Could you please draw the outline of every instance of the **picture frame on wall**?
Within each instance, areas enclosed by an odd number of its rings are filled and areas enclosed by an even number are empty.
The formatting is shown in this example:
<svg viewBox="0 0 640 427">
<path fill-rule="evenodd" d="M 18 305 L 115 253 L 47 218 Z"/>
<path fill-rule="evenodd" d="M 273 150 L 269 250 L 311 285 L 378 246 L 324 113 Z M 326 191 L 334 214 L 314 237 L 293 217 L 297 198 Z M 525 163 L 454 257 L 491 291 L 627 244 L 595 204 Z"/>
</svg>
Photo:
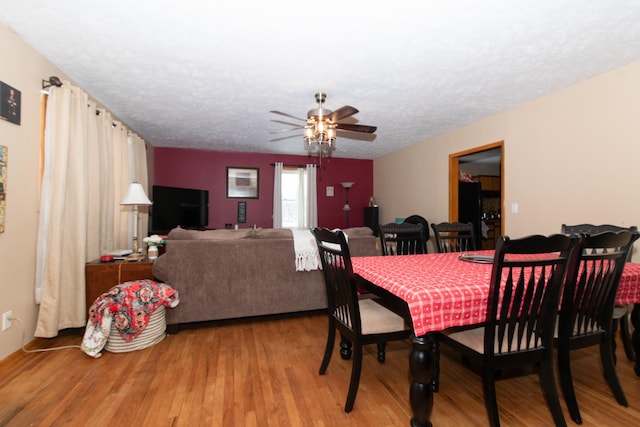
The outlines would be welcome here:
<svg viewBox="0 0 640 427">
<path fill-rule="evenodd" d="M 227 174 L 226 184 L 227 191 L 226 198 L 252 199 L 259 199 L 259 168 L 228 167 L 226 168 Z"/>
<path fill-rule="evenodd" d="M 19 125 L 21 120 L 21 92 L 5 83 L 0 81 L 0 118 Z"/>
</svg>

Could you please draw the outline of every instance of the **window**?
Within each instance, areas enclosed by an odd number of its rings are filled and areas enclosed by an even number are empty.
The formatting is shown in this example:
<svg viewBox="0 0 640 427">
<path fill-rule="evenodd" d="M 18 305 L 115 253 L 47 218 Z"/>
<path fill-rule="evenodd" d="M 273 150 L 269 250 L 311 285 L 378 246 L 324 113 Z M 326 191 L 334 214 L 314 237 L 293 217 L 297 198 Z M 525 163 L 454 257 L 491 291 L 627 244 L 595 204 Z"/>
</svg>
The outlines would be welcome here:
<svg viewBox="0 0 640 427">
<path fill-rule="evenodd" d="M 281 185 L 282 215 L 282 227 L 287 228 L 305 228 L 308 224 L 308 220 L 306 217 L 306 207 L 308 198 L 307 171 L 303 168 L 283 168 Z"/>
</svg>

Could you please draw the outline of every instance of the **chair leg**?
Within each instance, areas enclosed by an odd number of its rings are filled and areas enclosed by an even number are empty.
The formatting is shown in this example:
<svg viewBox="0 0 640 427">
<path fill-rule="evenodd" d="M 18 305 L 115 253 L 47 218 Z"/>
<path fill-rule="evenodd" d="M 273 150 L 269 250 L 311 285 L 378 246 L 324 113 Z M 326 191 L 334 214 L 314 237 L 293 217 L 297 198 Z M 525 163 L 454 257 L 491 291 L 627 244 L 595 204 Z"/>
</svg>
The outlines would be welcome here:
<svg viewBox="0 0 640 427">
<path fill-rule="evenodd" d="M 495 377 L 493 368 L 488 368 L 483 366 L 482 380 L 483 384 L 483 389 L 485 404 L 489 420 L 489 425 L 492 427 L 496 427 L 500 426 L 495 384 Z"/>
<path fill-rule="evenodd" d="M 618 403 L 623 406 L 627 407 L 628 403 L 623 391 L 616 372 L 611 345 L 612 336 L 608 332 L 600 343 L 600 353 L 605 379 L 608 383 Z"/>
<path fill-rule="evenodd" d="M 386 343 L 384 342 L 379 342 L 381 343 L 377 343 L 377 351 L 378 351 L 377 355 L 379 363 L 384 363 L 386 359 L 385 349 L 386 347 Z"/>
<path fill-rule="evenodd" d="M 571 419 L 577 424 L 582 424 L 582 421 L 573 385 L 570 361 L 570 351 L 567 345 L 559 343 L 558 346 L 557 351 L 559 379 L 565 402 L 569 411 Z"/>
<path fill-rule="evenodd" d="M 325 351 L 319 372 L 320 375 L 324 375 L 329 364 L 333 350 L 335 339 L 335 332 L 336 330 L 332 319 L 330 316 L 329 322 L 326 347 L 325 346 Z"/>
<path fill-rule="evenodd" d="M 349 413 L 353 408 L 357 393 L 359 385 L 361 371 L 362 365 L 362 345 L 356 345 L 353 353 L 352 370 L 348 394 L 347 399 L 345 405 L 345 412 Z"/>
<path fill-rule="evenodd" d="M 629 361 L 635 361 L 636 359 L 631 340 L 631 337 L 629 325 L 629 318 L 628 314 L 619 319 L 621 337 L 623 344 L 626 356 Z"/>
<path fill-rule="evenodd" d="M 555 384 L 553 372 L 553 362 L 552 358 L 553 356 L 551 351 L 548 351 L 546 360 L 540 363 L 539 374 L 541 384 L 546 401 L 554 420 L 555 425 L 565 427 L 567 426 L 559 400 L 559 398 Z"/>
<path fill-rule="evenodd" d="M 439 344 L 440 344 L 438 340 L 434 340 L 432 346 L 431 351 L 432 353 L 433 365 L 432 390 L 434 393 L 439 391 L 440 362 L 440 348 Z"/>
<path fill-rule="evenodd" d="M 352 342 L 347 339 L 341 336 L 340 349 L 341 358 L 344 360 L 349 360 L 351 357 L 352 352 L 351 347 L 352 349 Z"/>
</svg>

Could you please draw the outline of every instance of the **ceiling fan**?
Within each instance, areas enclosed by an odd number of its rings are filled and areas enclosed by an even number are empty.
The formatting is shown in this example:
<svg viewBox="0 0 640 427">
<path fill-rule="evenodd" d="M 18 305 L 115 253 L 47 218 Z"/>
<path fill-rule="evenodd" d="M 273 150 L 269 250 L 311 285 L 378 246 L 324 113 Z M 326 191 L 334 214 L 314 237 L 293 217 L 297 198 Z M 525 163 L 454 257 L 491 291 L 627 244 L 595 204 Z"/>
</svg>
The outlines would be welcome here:
<svg viewBox="0 0 640 427">
<path fill-rule="evenodd" d="M 377 127 L 373 126 L 348 123 L 341 123 L 340 120 L 351 117 L 360 111 L 355 108 L 348 105 L 341 107 L 334 111 L 328 110 L 322 106 L 326 99 L 326 94 L 322 92 L 317 92 L 315 96 L 318 107 L 308 111 L 306 120 L 290 114 L 272 110 L 271 113 L 277 114 L 305 122 L 305 125 L 294 124 L 278 120 L 273 121 L 293 126 L 293 128 L 285 129 L 284 132 L 294 130 L 303 129 L 303 137 L 309 154 L 318 154 L 321 156 L 329 156 L 335 148 L 334 142 L 336 138 L 336 131 L 339 130 L 343 131 L 367 133 L 371 134 L 375 132 Z"/>
</svg>

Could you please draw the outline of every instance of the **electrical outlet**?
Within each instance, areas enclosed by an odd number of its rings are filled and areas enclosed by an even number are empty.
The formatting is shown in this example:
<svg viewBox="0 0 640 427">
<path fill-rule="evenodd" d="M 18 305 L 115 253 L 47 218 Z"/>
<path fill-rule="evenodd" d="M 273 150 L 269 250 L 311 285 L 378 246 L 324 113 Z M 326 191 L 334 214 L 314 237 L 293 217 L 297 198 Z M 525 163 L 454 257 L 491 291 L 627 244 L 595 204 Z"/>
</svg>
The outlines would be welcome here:
<svg viewBox="0 0 640 427">
<path fill-rule="evenodd" d="M 12 311 L 8 311 L 4 313 L 3 312 L 2 321 L 2 331 L 9 329 L 12 325 L 10 318 L 14 318 L 13 317 Z"/>
</svg>

